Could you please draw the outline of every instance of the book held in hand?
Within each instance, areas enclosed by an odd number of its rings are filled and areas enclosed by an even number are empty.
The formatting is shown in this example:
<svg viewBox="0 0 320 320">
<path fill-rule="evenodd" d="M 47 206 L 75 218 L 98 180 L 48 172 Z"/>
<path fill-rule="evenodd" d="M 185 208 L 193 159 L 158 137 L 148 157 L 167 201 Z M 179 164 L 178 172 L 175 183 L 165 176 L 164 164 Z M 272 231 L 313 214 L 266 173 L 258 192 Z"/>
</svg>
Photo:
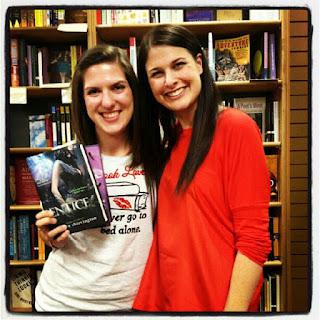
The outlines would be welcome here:
<svg viewBox="0 0 320 320">
<path fill-rule="evenodd" d="M 68 144 L 58 147 L 50 151 L 31 156 L 27 158 L 28 165 L 36 185 L 44 209 L 53 211 L 58 225 L 66 224 L 71 233 L 80 231 L 86 229 L 99 227 L 108 225 L 109 221 L 91 168 L 83 145 L 73 142 Z"/>
</svg>

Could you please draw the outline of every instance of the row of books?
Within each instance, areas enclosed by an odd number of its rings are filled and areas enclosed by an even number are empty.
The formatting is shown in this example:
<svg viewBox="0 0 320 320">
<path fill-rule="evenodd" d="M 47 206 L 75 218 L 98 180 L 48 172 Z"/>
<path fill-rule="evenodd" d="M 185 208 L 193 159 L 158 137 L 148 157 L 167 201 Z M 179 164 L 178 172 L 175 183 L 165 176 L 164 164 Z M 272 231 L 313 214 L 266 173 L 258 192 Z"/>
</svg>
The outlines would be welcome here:
<svg viewBox="0 0 320 320">
<path fill-rule="evenodd" d="M 234 97 L 228 98 L 222 101 L 222 107 L 231 107 L 239 109 L 247 113 L 251 117 L 255 120 L 261 132 L 263 141 L 266 142 L 280 142 L 279 119 L 279 105 L 278 101 L 267 101 L 266 96 L 254 96 L 250 97 Z"/>
<path fill-rule="evenodd" d="M 35 287 L 40 277 L 41 273 L 41 269 L 39 269 L 28 267 L 16 267 L 10 269 L 9 273 L 10 295 L 10 311 L 19 312 L 32 312 L 34 308 L 34 293 Z"/>
<path fill-rule="evenodd" d="M 48 46 L 39 46 L 32 44 L 26 43 L 26 40 L 22 38 L 10 38 L 11 78 L 11 87 L 26 86 L 42 86 L 40 87 L 68 86 L 77 63 L 81 57 L 85 49 L 82 45 L 70 45 Z"/>
<path fill-rule="evenodd" d="M 209 21 L 221 21 L 258 20 L 280 20 L 280 12 L 279 10 L 235 9 L 214 9 L 210 8 L 204 9 L 127 9 L 122 9 L 96 9 L 96 23 L 103 25 L 131 24 L 152 23 L 179 23 L 186 22 Z"/>
<path fill-rule="evenodd" d="M 261 293 L 260 306 L 260 311 L 263 312 L 279 312 L 280 310 L 281 297 L 280 296 L 280 275 L 277 273 L 273 272 L 269 272 L 265 274 L 264 279 L 263 285 Z"/>
<path fill-rule="evenodd" d="M 57 26 L 64 23 L 83 23 L 87 22 L 87 17 L 86 10 L 70 9 L 29 9 L 11 8 L 9 11 L 9 20 L 10 28 L 23 28 L 44 27 L 48 27 Z"/>
<path fill-rule="evenodd" d="M 36 148 L 47 147 L 54 147 L 74 140 L 74 135 L 71 128 L 70 107 L 69 105 L 60 105 L 53 104 L 51 107 L 51 114 L 29 115 L 29 125 L 30 147 Z"/>
<path fill-rule="evenodd" d="M 35 224 L 34 218 L 29 214 L 19 214 L 10 216 L 9 227 L 9 258 L 12 260 L 45 260 L 45 246 L 44 242 L 40 239 L 37 228 Z"/>
</svg>

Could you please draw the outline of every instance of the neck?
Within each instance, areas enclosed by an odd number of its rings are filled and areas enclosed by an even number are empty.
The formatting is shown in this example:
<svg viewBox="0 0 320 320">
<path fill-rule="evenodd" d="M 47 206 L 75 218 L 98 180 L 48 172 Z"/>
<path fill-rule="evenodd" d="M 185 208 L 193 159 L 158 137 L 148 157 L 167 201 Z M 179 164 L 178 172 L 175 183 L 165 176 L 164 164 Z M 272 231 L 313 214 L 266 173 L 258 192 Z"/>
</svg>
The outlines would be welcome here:
<svg viewBox="0 0 320 320">
<path fill-rule="evenodd" d="M 98 139 L 98 143 L 102 154 L 110 156 L 119 156 L 119 157 L 128 155 L 130 153 L 131 149 L 128 140 L 126 136 L 116 137 L 112 136 L 108 136 L 101 139 Z"/>
</svg>

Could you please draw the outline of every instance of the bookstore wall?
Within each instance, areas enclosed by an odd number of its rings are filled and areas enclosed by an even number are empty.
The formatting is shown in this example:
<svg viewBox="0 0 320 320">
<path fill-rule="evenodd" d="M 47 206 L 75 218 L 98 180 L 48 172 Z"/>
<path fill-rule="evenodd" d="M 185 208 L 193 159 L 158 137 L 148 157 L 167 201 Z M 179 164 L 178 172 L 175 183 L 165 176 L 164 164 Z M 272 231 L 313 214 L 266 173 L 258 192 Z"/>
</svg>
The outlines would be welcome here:
<svg viewBox="0 0 320 320">
<path fill-rule="evenodd" d="M 52 9 L 19 8 L 15 7 L 8 10 L 7 20 L 9 33 L 6 44 L 11 56 L 7 63 L 9 102 L 7 106 L 6 131 L 9 138 L 7 149 L 7 189 L 7 308 L 14 312 L 34 312 L 34 289 L 49 251 L 39 237 L 35 225 L 35 213 L 41 210 L 39 197 L 26 163 L 26 158 L 75 139 L 70 122 L 71 116 L 70 112 L 71 94 L 70 83 L 75 66 L 86 49 L 100 43 L 111 43 L 125 49 L 135 69 L 137 50 L 142 36 L 149 28 L 158 23 L 172 23 L 184 25 L 197 35 L 207 56 L 214 80 L 221 94 L 223 107 L 238 108 L 249 114 L 257 123 L 260 128 L 270 174 L 271 191 L 269 215 L 272 251 L 264 268 L 264 284 L 262 290 L 260 312 L 306 311 L 310 302 L 307 298 L 297 306 L 300 294 L 306 297 L 308 291 L 309 252 L 301 251 L 309 241 L 308 200 L 308 151 L 307 147 L 308 131 L 308 92 L 302 92 L 300 86 L 306 85 L 309 77 L 308 59 L 301 65 L 301 55 L 308 57 L 308 32 L 301 34 L 301 25 L 308 29 L 308 10 L 250 9 L 204 8 L 164 9 L 106 9 L 84 10 L 76 8 Z M 291 147 L 300 143 L 301 148 Z"/>
</svg>

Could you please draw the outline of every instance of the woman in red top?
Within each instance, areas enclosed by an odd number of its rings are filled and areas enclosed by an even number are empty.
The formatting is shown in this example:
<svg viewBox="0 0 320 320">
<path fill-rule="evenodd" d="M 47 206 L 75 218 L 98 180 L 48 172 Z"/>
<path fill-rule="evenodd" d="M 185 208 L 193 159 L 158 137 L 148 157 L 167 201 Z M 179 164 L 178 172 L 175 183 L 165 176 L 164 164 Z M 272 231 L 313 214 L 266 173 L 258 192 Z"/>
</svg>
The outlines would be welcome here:
<svg viewBox="0 0 320 320">
<path fill-rule="evenodd" d="M 263 265 L 270 250 L 270 242 L 268 228 L 268 212 L 270 189 L 270 183 L 260 133 L 256 123 L 245 113 L 231 108 L 218 112 L 217 96 L 205 56 L 196 37 L 183 27 L 170 25 L 161 25 L 152 29 L 142 40 L 138 60 L 138 76 L 150 107 L 159 118 L 163 128 L 163 141 L 167 155 L 167 161 L 160 182 L 158 197 L 158 216 L 151 251 L 134 305 L 135 309 L 149 311 L 258 311 Z"/>
</svg>

